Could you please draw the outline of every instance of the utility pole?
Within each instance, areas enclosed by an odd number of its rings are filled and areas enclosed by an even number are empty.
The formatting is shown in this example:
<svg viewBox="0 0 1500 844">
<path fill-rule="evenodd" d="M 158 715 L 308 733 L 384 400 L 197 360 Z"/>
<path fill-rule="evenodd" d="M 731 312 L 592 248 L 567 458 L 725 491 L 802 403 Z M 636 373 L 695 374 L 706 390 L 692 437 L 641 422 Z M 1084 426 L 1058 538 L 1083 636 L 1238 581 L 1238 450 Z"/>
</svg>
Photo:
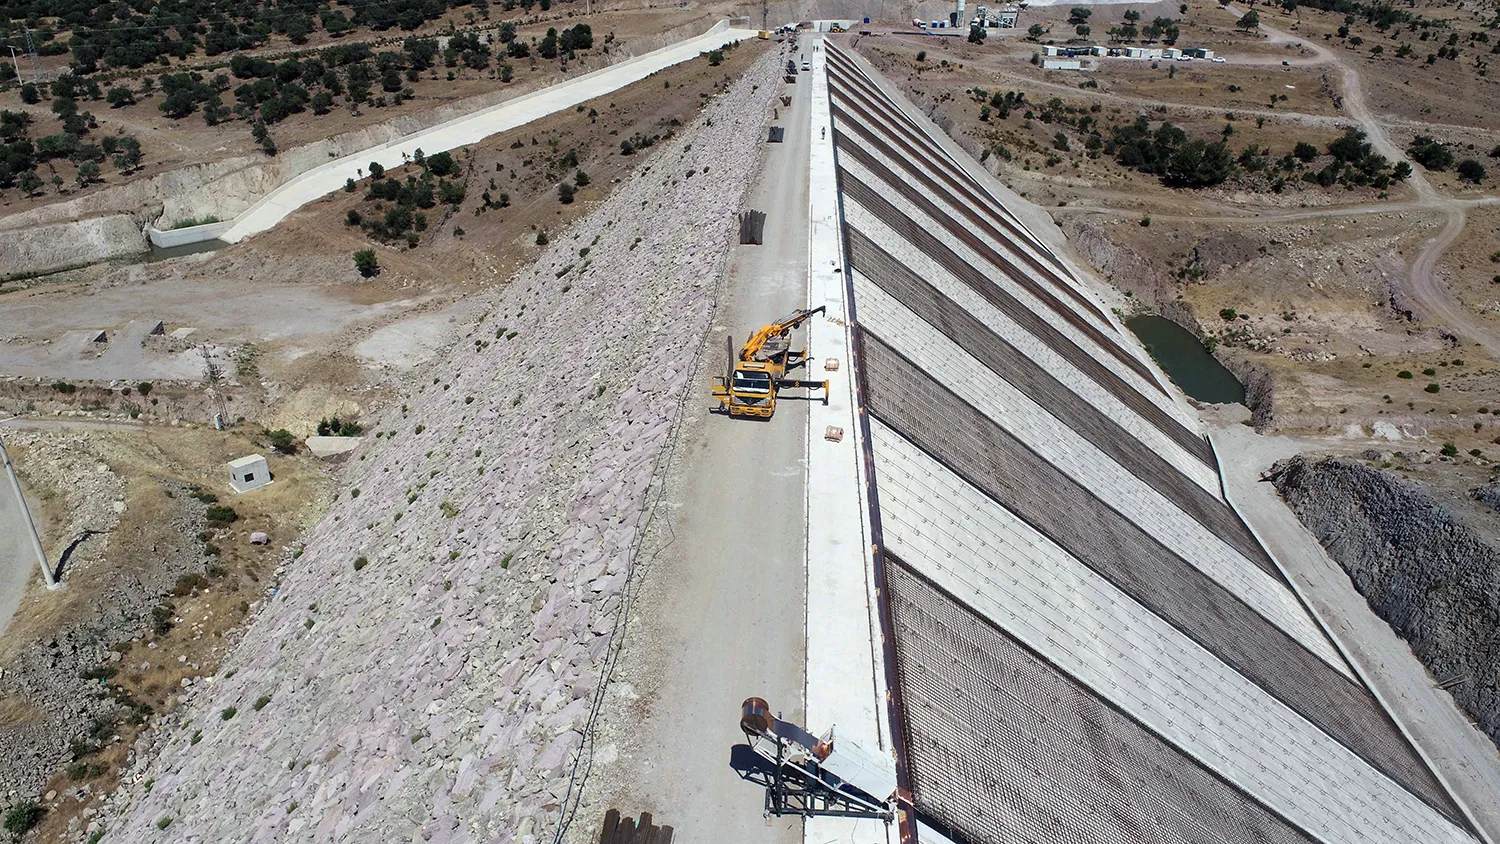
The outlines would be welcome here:
<svg viewBox="0 0 1500 844">
<path fill-rule="evenodd" d="M 223 398 L 224 379 L 222 370 L 214 360 L 208 345 L 202 345 L 199 349 L 205 364 L 205 380 L 208 392 L 215 410 L 213 423 L 216 430 L 224 430 L 227 417 L 227 406 Z"/>
<path fill-rule="evenodd" d="M 26 40 L 26 46 L 28 58 L 28 62 L 33 74 L 33 82 L 39 82 L 41 79 L 41 70 L 39 58 L 33 41 L 29 27 L 23 26 Z"/>
<path fill-rule="evenodd" d="M 0 453 L 8 479 L 15 495 L 21 516 L 25 522 L 34 552 L 43 574 L 48 589 L 54 590 L 62 588 L 62 584 L 58 583 L 51 568 L 48 564 L 40 538 L 26 504 L 23 492 L 11 461 L 4 447 L 3 438 L 0 438 Z"/>
<path fill-rule="evenodd" d="M 24 83 L 25 81 L 21 71 L 18 59 L 16 53 L 16 47 L 9 45 L 7 45 L 11 52 L 13 64 L 15 68 L 18 82 Z"/>
</svg>

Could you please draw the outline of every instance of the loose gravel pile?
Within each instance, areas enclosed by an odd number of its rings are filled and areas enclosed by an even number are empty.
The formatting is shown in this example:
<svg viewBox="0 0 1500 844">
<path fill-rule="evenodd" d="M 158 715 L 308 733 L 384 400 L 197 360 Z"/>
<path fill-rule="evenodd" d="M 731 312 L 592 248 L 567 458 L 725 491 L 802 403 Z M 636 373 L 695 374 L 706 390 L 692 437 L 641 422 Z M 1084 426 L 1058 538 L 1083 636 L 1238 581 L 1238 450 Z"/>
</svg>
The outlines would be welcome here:
<svg viewBox="0 0 1500 844">
<path fill-rule="evenodd" d="M 108 842 L 324 841 L 531 842 L 554 828 L 601 672 L 652 483 L 708 319 L 775 88 L 776 57 L 770 54 L 707 106 L 696 125 L 655 148 L 653 158 L 590 217 L 559 234 L 535 266 L 477 304 L 477 319 L 375 427 L 365 459 L 351 463 L 338 501 L 283 571 L 279 587 L 213 683 L 195 684 L 184 707 L 139 742 L 130 781 L 78 839 L 103 827 Z"/>
</svg>

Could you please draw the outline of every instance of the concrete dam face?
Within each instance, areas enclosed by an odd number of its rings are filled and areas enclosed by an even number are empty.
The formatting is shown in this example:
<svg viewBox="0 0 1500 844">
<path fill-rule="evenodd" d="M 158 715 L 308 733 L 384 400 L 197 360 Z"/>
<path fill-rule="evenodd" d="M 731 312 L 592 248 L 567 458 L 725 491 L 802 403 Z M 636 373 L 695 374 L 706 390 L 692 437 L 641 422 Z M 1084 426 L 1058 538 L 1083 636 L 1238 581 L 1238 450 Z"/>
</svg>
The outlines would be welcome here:
<svg viewBox="0 0 1500 844">
<path fill-rule="evenodd" d="M 1281 568 L 1223 497 L 1217 458 L 1196 415 L 1092 291 L 966 168 L 978 166 L 952 148 L 853 55 L 828 45 L 828 79 L 860 397 L 869 421 L 872 529 L 885 623 L 899 769 L 922 834 L 970 842 L 1026 841 L 1469 842 L 1476 839 L 1464 812 L 1300 598 Z"/>
</svg>

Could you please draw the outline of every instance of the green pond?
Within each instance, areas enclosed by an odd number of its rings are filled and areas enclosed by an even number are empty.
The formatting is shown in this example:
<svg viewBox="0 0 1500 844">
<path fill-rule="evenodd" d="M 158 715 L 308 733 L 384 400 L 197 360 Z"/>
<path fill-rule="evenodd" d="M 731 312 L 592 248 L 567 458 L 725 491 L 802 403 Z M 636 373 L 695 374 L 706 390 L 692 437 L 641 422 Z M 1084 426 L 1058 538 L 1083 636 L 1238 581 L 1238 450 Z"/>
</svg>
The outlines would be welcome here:
<svg viewBox="0 0 1500 844">
<path fill-rule="evenodd" d="M 1208 403 L 1245 403 L 1245 389 L 1232 373 L 1223 366 L 1194 335 L 1169 319 L 1158 316 L 1136 316 L 1127 320 L 1126 325 L 1142 342 L 1152 357 L 1178 387 L 1190 397 Z"/>
</svg>

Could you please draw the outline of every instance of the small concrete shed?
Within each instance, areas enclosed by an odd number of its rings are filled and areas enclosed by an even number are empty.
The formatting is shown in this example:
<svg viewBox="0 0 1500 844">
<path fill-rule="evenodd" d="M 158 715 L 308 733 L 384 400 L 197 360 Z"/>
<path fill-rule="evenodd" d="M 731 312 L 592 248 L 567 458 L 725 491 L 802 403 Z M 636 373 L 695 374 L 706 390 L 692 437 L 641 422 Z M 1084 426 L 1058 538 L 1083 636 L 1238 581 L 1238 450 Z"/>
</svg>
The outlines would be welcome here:
<svg viewBox="0 0 1500 844">
<path fill-rule="evenodd" d="M 270 484 L 272 480 L 266 459 L 261 455 L 253 454 L 228 462 L 230 474 L 230 486 L 239 494 Z"/>
</svg>

